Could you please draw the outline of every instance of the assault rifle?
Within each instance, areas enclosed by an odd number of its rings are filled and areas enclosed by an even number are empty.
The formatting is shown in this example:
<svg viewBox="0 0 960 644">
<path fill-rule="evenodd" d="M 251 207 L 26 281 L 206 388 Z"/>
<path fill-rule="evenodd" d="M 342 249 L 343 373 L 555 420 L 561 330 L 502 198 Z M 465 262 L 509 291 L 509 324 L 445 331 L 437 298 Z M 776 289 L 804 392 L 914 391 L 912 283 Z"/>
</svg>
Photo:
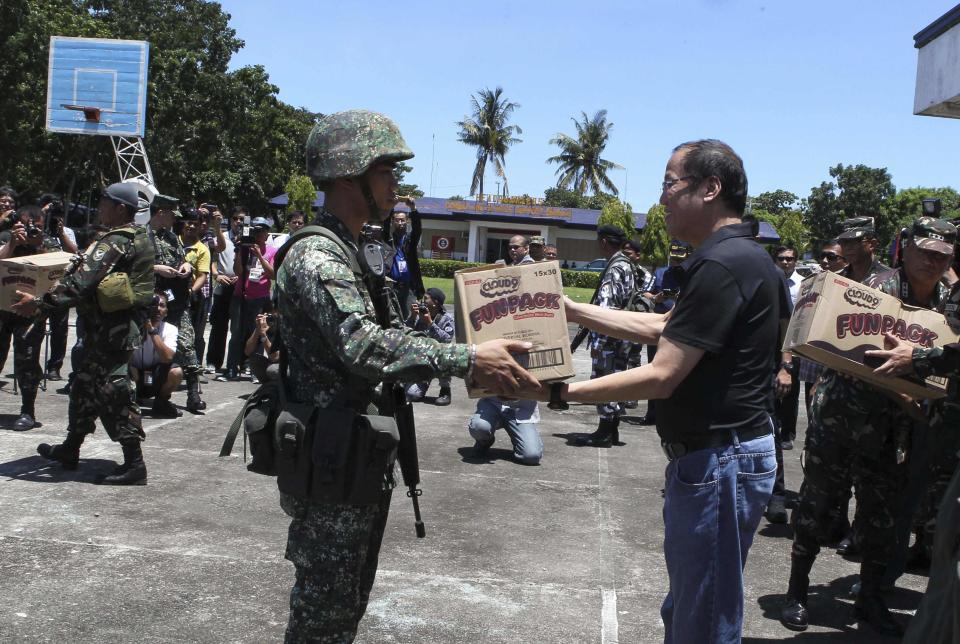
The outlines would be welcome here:
<svg viewBox="0 0 960 644">
<path fill-rule="evenodd" d="M 420 476 L 414 417 L 412 404 L 407 400 L 403 387 L 398 383 L 384 383 L 379 408 L 382 414 L 391 415 L 395 418 L 399 434 L 398 459 L 407 495 L 412 501 L 415 518 L 415 530 L 418 538 L 426 537 L 418 500 L 423 491 L 419 489 Z M 378 324 L 384 329 L 393 328 L 391 310 L 396 299 L 394 292 L 387 284 L 385 277 L 392 264 L 392 256 L 388 257 L 389 249 L 379 241 L 381 231 L 379 226 L 366 224 L 361 232 L 359 260 L 363 268 L 364 280 L 374 304 Z"/>
</svg>

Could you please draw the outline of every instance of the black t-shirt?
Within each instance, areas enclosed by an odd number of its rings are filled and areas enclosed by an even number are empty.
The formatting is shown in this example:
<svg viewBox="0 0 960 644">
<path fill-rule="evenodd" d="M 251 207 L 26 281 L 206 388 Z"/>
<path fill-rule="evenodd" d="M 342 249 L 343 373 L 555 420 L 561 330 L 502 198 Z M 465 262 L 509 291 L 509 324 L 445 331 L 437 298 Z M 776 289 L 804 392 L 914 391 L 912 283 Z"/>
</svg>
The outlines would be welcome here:
<svg viewBox="0 0 960 644">
<path fill-rule="evenodd" d="M 712 234 L 683 265 L 684 273 L 680 296 L 662 335 L 670 340 L 705 350 L 703 357 L 667 400 L 657 401 L 657 430 L 666 442 L 680 441 L 687 437 L 715 431 L 762 429 L 769 426 L 769 397 L 773 394 L 770 378 L 771 366 L 777 362 L 780 321 L 789 317 L 790 301 L 781 272 L 766 253 L 753 239 L 750 224 L 737 224 L 724 227 Z"/>
</svg>

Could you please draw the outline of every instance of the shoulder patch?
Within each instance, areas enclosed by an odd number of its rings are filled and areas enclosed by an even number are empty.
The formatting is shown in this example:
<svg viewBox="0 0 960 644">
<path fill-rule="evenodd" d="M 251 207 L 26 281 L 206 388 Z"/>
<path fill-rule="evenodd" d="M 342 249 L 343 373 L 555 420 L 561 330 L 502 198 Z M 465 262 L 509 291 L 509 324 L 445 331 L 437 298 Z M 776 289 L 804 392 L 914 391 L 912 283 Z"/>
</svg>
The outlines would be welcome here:
<svg viewBox="0 0 960 644">
<path fill-rule="evenodd" d="M 103 241 L 99 241 L 95 247 L 91 255 L 92 259 L 97 262 L 101 261 L 105 254 L 111 249 L 111 245 Z"/>
</svg>

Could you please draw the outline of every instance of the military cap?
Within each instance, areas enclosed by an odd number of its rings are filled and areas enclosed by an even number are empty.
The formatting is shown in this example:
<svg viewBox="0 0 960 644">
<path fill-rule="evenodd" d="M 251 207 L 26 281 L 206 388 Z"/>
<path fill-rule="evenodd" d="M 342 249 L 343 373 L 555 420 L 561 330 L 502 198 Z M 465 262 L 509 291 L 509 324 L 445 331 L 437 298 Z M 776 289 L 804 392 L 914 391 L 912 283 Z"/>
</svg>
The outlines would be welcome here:
<svg viewBox="0 0 960 644">
<path fill-rule="evenodd" d="M 396 124 L 385 115 L 367 110 L 349 110 L 332 114 L 321 118 L 309 134 L 306 146 L 308 174 L 318 182 L 331 181 L 338 178 L 348 178 L 362 175 L 377 161 L 403 161 L 415 156 L 404 140 Z"/>
<path fill-rule="evenodd" d="M 677 240 L 672 240 L 669 249 L 669 257 L 679 259 L 685 259 L 692 251 L 692 247 L 687 243 Z"/>
<path fill-rule="evenodd" d="M 539 235 L 535 236 L 531 236 L 529 243 L 531 245 L 537 245 L 544 246 L 545 242 L 544 237 Z"/>
<path fill-rule="evenodd" d="M 175 218 L 181 218 L 183 216 L 178 207 L 180 202 L 177 198 L 171 196 L 160 194 L 156 194 L 150 204 L 151 212 L 155 213 L 159 210 L 166 210 L 172 212 Z"/>
<path fill-rule="evenodd" d="M 270 229 L 271 225 L 270 221 L 263 217 L 254 217 L 251 222 L 250 226 L 254 228 L 265 229 Z"/>
<path fill-rule="evenodd" d="M 445 293 L 441 289 L 434 287 L 426 289 L 426 293 L 430 295 L 433 301 L 437 303 L 439 306 L 443 306 L 445 301 Z"/>
<path fill-rule="evenodd" d="M 613 225 L 602 225 L 597 227 L 597 234 L 598 238 L 609 238 L 619 240 L 621 243 L 626 240 L 626 236 L 623 230 Z"/>
<path fill-rule="evenodd" d="M 131 183 L 115 183 L 108 186 L 103 192 L 103 196 L 117 203 L 123 204 L 135 209 L 140 209 L 137 187 Z"/>
<path fill-rule="evenodd" d="M 943 219 L 937 219 L 930 217 L 922 217 L 914 221 L 911 230 L 911 237 L 918 248 L 929 250 L 948 255 L 953 255 L 957 234 L 957 229 L 954 225 Z"/>
<path fill-rule="evenodd" d="M 838 237 L 839 241 L 860 239 L 866 236 L 875 237 L 875 231 L 874 218 L 867 216 L 848 219 L 842 222 L 843 230 Z"/>
</svg>

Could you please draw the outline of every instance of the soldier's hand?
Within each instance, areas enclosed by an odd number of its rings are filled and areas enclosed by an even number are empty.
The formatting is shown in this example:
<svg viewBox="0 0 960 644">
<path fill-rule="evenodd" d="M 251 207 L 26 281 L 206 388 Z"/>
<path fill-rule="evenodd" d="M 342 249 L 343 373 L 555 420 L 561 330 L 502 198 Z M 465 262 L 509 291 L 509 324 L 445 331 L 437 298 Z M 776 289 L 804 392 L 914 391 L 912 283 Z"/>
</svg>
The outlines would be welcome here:
<svg viewBox="0 0 960 644">
<path fill-rule="evenodd" d="M 539 389 L 539 381 L 517 363 L 509 352 L 519 353 L 529 351 L 533 343 L 507 340 L 492 340 L 477 345 L 476 358 L 473 377 L 476 384 L 496 394 L 510 395 L 521 390 Z"/>
<path fill-rule="evenodd" d="M 20 298 L 19 301 L 12 305 L 11 307 L 14 312 L 22 316 L 31 317 L 35 315 L 38 309 L 35 298 L 32 294 L 26 293 L 18 290 L 14 292 Z"/>
<path fill-rule="evenodd" d="M 895 376 L 908 374 L 913 371 L 913 346 L 903 342 L 891 333 L 885 333 L 884 338 L 885 350 L 867 350 L 864 357 L 885 360 L 883 364 L 874 370 L 875 374 L 887 376 Z"/>
</svg>

